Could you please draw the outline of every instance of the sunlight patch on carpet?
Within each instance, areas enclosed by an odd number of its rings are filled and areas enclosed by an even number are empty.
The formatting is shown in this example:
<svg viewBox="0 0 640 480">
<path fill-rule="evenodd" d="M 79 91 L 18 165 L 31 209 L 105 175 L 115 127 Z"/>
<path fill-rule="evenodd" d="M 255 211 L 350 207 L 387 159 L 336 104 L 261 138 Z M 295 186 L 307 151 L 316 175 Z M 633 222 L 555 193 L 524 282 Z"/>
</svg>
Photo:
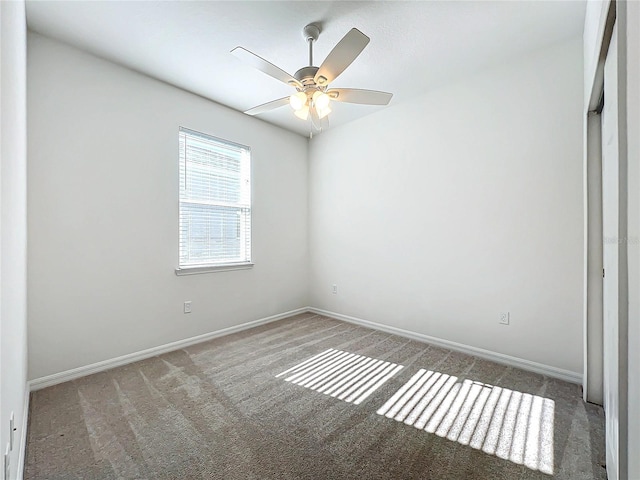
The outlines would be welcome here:
<svg viewBox="0 0 640 480">
<path fill-rule="evenodd" d="M 329 349 L 275 376 L 277 377 L 285 377 L 284 380 L 345 401 L 350 403 L 359 404 L 367 398 L 389 379 L 403 368 L 404 366 L 381 360 L 334 349 Z"/>
<path fill-rule="evenodd" d="M 380 408 L 377 413 L 415 427 L 484 452 L 546 474 L 552 475 L 554 468 L 553 447 L 555 402 L 551 399 L 498 387 L 470 380 L 459 382 L 457 377 L 433 371 L 421 369 Z"/>
</svg>

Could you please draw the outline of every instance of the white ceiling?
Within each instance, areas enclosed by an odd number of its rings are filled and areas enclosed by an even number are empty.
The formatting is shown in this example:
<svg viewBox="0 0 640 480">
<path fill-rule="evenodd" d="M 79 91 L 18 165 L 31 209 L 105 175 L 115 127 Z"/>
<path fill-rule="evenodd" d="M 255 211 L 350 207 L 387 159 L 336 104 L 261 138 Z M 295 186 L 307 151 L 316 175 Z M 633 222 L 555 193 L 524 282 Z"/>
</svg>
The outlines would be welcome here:
<svg viewBox="0 0 640 480">
<path fill-rule="evenodd" d="M 354 26 L 368 35 L 372 40 L 364 51 L 331 86 L 372 89 L 393 92 L 390 106 L 380 107 L 334 103 L 329 126 L 334 127 L 409 99 L 436 86 L 474 70 L 507 61 L 519 55 L 582 34 L 585 1 L 298 1 L 286 2 L 264 1 L 46 1 L 27 0 L 27 21 L 30 29 L 241 111 L 293 93 L 292 88 L 244 64 L 228 52 L 237 45 L 243 46 L 292 74 L 307 63 L 308 50 L 301 29 L 311 22 L 320 23 L 322 31 L 314 49 L 314 64 L 318 66 L 339 40 Z M 309 135 L 309 124 L 295 117 L 290 107 L 286 106 L 258 117 L 299 134 Z"/>
</svg>

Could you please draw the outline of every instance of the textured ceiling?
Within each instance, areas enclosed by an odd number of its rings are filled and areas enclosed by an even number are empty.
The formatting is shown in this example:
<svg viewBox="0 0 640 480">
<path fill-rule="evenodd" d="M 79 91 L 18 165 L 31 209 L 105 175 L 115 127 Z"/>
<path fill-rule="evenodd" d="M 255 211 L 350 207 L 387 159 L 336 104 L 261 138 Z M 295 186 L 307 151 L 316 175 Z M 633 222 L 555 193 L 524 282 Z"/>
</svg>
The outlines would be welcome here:
<svg viewBox="0 0 640 480">
<path fill-rule="evenodd" d="M 319 65 L 336 43 L 354 26 L 372 39 L 364 51 L 331 86 L 383 90 L 395 94 L 389 106 L 379 107 L 334 103 L 329 126 L 334 127 L 411 98 L 466 73 L 515 58 L 519 55 L 582 34 L 585 6 L 584 1 L 337 1 L 285 2 L 263 1 L 159 1 L 42 1 L 28 0 L 27 21 L 30 29 L 159 79 L 240 111 L 293 93 L 293 89 L 244 64 L 228 52 L 237 45 L 243 46 L 292 74 L 307 63 L 307 46 L 302 36 L 302 28 L 311 21 L 320 24 L 322 31 L 314 49 L 314 64 Z M 290 107 L 286 106 L 258 117 L 299 134 L 308 135 L 310 125 L 294 116 Z"/>
</svg>

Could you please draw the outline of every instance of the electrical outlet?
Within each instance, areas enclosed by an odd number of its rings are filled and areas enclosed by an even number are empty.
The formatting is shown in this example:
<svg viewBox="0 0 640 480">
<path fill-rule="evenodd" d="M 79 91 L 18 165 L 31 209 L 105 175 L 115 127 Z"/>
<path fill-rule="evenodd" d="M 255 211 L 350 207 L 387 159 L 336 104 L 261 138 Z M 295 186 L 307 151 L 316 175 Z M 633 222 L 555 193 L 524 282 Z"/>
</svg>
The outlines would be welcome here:
<svg viewBox="0 0 640 480">
<path fill-rule="evenodd" d="M 338 288 L 336 284 L 333 284 L 332 287 L 332 292 L 333 294 L 337 294 L 338 292 Z"/>
<path fill-rule="evenodd" d="M 501 324 L 505 325 L 509 325 L 510 321 L 510 316 L 509 312 L 504 312 L 506 313 L 500 313 L 499 322 Z"/>
<path fill-rule="evenodd" d="M 185 301 L 183 307 L 183 311 L 185 314 L 193 312 L 192 311 L 192 302 L 190 301 Z"/>
<path fill-rule="evenodd" d="M 9 433 L 9 441 L 10 451 L 12 451 L 14 447 L 15 426 L 14 425 L 15 422 L 14 417 L 14 412 L 11 412 L 10 417 L 9 428 L 10 432 Z"/>
</svg>

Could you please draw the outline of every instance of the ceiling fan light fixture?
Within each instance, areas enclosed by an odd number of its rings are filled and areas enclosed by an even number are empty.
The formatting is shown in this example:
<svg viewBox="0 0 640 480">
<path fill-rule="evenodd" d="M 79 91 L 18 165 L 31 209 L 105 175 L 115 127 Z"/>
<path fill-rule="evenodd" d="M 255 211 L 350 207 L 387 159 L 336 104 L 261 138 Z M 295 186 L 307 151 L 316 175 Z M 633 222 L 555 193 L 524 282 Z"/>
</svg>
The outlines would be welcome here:
<svg viewBox="0 0 640 480">
<path fill-rule="evenodd" d="M 298 111 L 304 108 L 307 102 L 307 95 L 303 92 L 300 91 L 292 95 L 291 94 L 289 101 L 292 108 L 296 111 Z"/>
<path fill-rule="evenodd" d="M 330 101 L 330 96 L 323 92 L 318 90 L 318 91 L 314 92 L 312 97 L 314 102 L 314 105 L 319 109 L 325 109 L 329 107 Z"/>
<path fill-rule="evenodd" d="M 302 107 L 296 110 L 295 110 L 294 114 L 299 118 L 306 121 L 309 115 L 309 106 L 307 105 L 303 105 Z"/>
<path fill-rule="evenodd" d="M 322 119 L 328 115 L 332 111 L 330 107 L 328 105 L 325 107 L 315 106 L 316 110 L 319 119 Z"/>
<path fill-rule="evenodd" d="M 275 79 L 296 88 L 296 92 L 292 95 L 268 102 L 245 111 L 246 114 L 255 115 L 265 113 L 289 103 L 297 117 L 303 120 L 311 119 L 311 126 L 321 131 L 328 127 L 328 115 L 332 112 L 331 105 L 333 101 L 369 105 L 387 105 L 392 97 L 391 93 L 377 91 L 348 88 L 328 88 L 359 55 L 360 55 L 371 39 L 356 28 L 352 28 L 334 47 L 319 67 L 313 65 L 313 45 L 320 33 L 320 27 L 316 24 L 309 24 L 303 30 L 303 37 L 308 42 L 309 54 L 309 64 L 297 70 L 293 76 L 261 57 L 241 47 L 236 47 L 231 51 L 236 57 Z"/>
</svg>

